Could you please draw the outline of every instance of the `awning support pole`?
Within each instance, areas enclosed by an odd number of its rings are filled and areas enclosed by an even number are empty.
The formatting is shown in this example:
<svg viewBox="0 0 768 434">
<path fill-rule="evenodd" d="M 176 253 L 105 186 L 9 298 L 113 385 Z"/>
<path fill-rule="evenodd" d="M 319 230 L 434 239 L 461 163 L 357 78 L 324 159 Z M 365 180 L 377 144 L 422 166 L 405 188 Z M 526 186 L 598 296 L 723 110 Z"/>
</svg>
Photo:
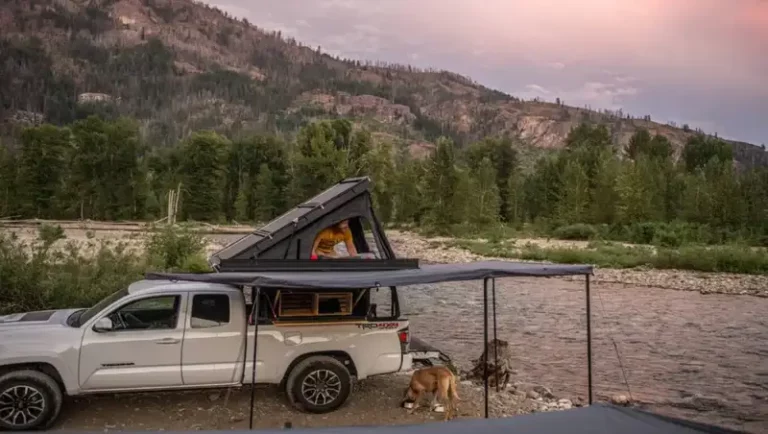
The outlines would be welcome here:
<svg viewBox="0 0 768 434">
<path fill-rule="evenodd" d="M 253 354 L 252 365 L 252 376 L 250 388 L 250 405 L 249 426 L 249 430 L 253 430 L 253 418 L 254 408 L 255 392 L 257 357 L 259 317 L 260 307 L 260 298 L 261 288 L 257 287 L 254 292 L 253 301 L 254 334 Z M 247 333 L 246 338 L 247 340 Z"/>
<path fill-rule="evenodd" d="M 493 321 L 493 334 L 495 357 L 495 375 L 496 393 L 500 392 L 499 377 L 498 341 L 497 336 L 497 326 L 496 303 L 496 289 L 495 284 L 496 282 L 495 278 L 492 278 L 492 303 L 493 311 L 492 309 Z"/>
<path fill-rule="evenodd" d="M 484 408 L 485 419 L 489 418 L 489 393 L 488 370 L 488 286 L 489 278 L 484 278 L 484 285 L 483 299 L 484 305 L 484 366 L 483 370 L 484 382 Z"/>
<path fill-rule="evenodd" d="M 591 307 L 590 284 L 590 275 L 586 274 L 586 304 L 587 326 L 587 347 L 588 369 L 588 403 L 591 405 L 593 401 L 593 388 L 592 365 L 592 350 L 591 327 Z"/>
</svg>

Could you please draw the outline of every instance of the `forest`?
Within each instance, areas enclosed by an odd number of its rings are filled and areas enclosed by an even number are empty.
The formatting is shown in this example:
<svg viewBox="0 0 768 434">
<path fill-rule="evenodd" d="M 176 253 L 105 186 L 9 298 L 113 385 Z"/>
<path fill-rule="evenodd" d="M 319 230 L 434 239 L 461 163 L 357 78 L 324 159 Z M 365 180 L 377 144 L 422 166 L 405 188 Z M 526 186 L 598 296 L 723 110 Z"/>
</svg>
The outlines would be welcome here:
<svg viewBox="0 0 768 434">
<path fill-rule="evenodd" d="M 733 163 L 731 147 L 719 139 L 702 135 L 693 136 L 676 157 L 668 140 L 640 129 L 624 150 L 616 149 L 605 126 L 582 124 L 572 130 L 563 149 L 547 154 L 523 168 L 519 143 L 512 138 L 490 137 L 459 148 L 447 137 L 438 138 L 435 151 L 426 159 L 413 159 L 404 148 L 374 141 L 370 133 L 343 119 L 317 121 L 302 127 L 294 137 L 260 134 L 232 139 L 211 131 L 198 131 L 170 147 L 151 147 L 141 141 L 138 122 L 126 117 L 108 121 L 93 115 L 65 126 L 41 125 L 22 130 L 17 149 L 0 147 L 0 218 L 123 220 L 156 220 L 166 215 L 168 190 L 180 189 L 179 220 L 215 222 L 265 222 L 345 177 L 367 175 L 373 179 L 375 204 L 382 220 L 391 224 L 407 225 L 447 235 L 476 234 L 503 227 L 512 231 L 531 230 L 553 237 L 571 239 L 605 239 L 675 247 L 685 243 L 718 244 L 736 242 L 754 245 L 768 244 L 768 171 L 764 168 L 741 168 Z"/>
</svg>

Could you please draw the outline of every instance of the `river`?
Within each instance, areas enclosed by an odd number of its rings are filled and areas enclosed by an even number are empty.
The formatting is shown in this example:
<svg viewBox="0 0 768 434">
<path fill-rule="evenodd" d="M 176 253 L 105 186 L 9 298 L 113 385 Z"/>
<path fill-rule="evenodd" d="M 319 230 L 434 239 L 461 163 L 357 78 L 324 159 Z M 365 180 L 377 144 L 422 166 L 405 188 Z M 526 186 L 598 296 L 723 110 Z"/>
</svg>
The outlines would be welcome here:
<svg viewBox="0 0 768 434">
<path fill-rule="evenodd" d="M 768 299 L 745 296 L 723 295 L 619 285 L 592 284 L 593 368 L 595 399 L 604 399 L 618 393 L 629 395 L 652 411 L 757 432 L 768 432 Z M 510 278 L 499 280 L 496 285 L 498 337 L 510 343 L 516 381 L 552 386 L 555 393 L 572 397 L 587 396 L 586 316 L 584 283 L 556 278 Z M 483 327 L 482 282 L 468 282 L 403 288 L 399 289 L 403 312 L 410 318 L 413 334 L 442 349 L 464 368 L 482 352 Z M 622 364 L 628 381 L 628 390 L 621 369 Z"/>
</svg>

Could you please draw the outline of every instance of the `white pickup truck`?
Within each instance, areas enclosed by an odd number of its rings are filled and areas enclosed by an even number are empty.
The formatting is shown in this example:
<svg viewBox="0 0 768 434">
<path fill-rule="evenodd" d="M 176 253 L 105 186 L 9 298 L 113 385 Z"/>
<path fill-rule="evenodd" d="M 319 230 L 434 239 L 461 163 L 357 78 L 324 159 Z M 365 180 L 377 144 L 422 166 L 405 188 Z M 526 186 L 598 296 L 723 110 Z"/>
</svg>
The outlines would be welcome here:
<svg viewBox="0 0 768 434">
<path fill-rule="evenodd" d="M 240 287 L 221 283 L 157 280 L 141 280 L 109 296 L 88 309 L 52 310 L 0 316 L 0 428 L 19 430 L 48 428 L 56 420 L 64 397 L 105 392 L 163 390 L 232 386 L 253 383 L 253 337 L 255 329 L 249 292 Z M 438 350 L 410 337 L 408 321 L 402 318 L 396 287 L 331 291 L 293 291 L 263 288 L 259 299 L 256 383 L 281 384 L 293 405 L 308 412 L 329 412 L 341 406 L 350 394 L 352 379 L 410 370 L 414 361 L 426 364 L 444 357 Z M 292 271 L 302 268 L 329 271 L 329 261 L 311 261 L 313 241 L 319 232 L 344 220 L 349 224 L 356 252 L 367 259 L 349 262 L 345 266 L 393 269 L 410 265 L 398 262 L 372 207 L 369 178 L 345 179 L 214 254 L 210 261 L 215 272 L 250 271 L 269 260 L 283 261 L 269 266 Z"/>
<path fill-rule="evenodd" d="M 214 283 L 143 280 L 107 297 L 89 309 L 52 310 L 0 316 L 0 428 L 14 430 L 45 429 L 56 420 L 64 397 L 107 392 L 162 390 L 236 386 L 252 383 L 253 320 L 247 294 L 238 287 Z M 408 321 L 401 319 L 377 320 L 370 298 L 371 289 L 334 292 L 308 292 L 264 291 L 260 303 L 256 383 L 280 384 L 295 407 L 311 412 L 329 412 L 341 406 L 350 394 L 352 380 L 411 369 Z"/>
</svg>

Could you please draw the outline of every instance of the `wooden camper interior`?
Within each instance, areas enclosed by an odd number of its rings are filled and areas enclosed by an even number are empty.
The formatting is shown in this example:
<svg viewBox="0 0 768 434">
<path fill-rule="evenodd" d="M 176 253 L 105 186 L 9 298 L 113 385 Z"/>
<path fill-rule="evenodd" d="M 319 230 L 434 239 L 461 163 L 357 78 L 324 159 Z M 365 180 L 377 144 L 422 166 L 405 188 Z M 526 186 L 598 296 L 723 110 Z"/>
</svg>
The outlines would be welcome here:
<svg viewBox="0 0 768 434">
<path fill-rule="evenodd" d="M 352 290 L 344 289 L 335 291 L 331 290 L 314 291 L 310 290 L 291 290 L 268 288 L 263 288 L 261 292 L 259 315 L 259 324 L 267 324 L 282 325 L 309 322 L 323 324 L 330 322 L 363 322 L 371 320 L 380 319 L 379 315 L 384 314 L 384 318 L 390 318 L 389 312 L 377 312 L 377 305 L 371 302 L 371 289 L 356 289 Z M 248 300 L 249 324 L 253 325 L 252 301 Z"/>
</svg>

